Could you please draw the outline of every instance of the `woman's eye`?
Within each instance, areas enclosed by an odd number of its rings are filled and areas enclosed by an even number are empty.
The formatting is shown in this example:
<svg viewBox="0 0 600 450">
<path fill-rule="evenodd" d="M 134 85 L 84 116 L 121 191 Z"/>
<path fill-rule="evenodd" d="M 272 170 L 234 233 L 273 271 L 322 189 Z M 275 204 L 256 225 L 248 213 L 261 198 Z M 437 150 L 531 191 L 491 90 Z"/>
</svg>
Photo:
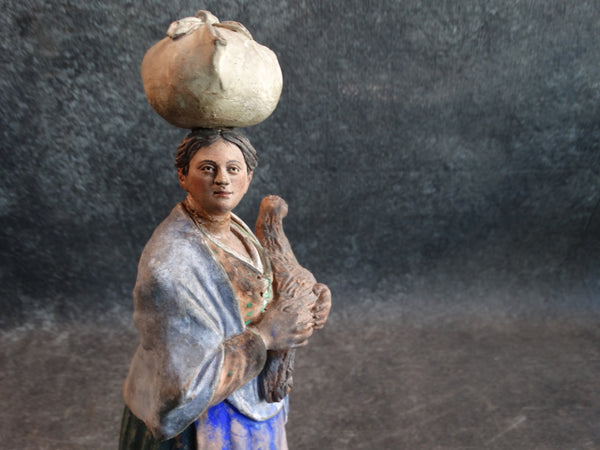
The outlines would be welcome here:
<svg viewBox="0 0 600 450">
<path fill-rule="evenodd" d="M 233 173 L 237 173 L 241 170 L 237 167 L 231 167 L 230 166 L 229 171 Z"/>
<path fill-rule="evenodd" d="M 213 172 L 214 170 L 215 169 L 211 166 L 203 166 L 205 167 L 201 167 L 200 170 L 204 172 Z"/>
</svg>

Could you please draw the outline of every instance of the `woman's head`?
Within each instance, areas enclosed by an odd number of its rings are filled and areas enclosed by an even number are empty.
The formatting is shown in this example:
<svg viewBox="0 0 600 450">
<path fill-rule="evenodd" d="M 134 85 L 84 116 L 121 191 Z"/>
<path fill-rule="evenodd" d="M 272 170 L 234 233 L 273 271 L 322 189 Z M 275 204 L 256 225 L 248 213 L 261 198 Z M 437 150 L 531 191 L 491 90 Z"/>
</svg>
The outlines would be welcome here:
<svg viewBox="0 0 600 450">
<path fill-rule="evenodd" d="M 237 146 L 242 153 L 249 173 L 254 171 L 258 163 L 258 159 L 257 152 L 248 139 L 241 131 L 232 128 L 214 129 L 196 128 L 184 138 L 179 145 L 175 159 L 175 165 L 178 170 L 186 176 L 188 172 L 190 162 L 200 148 L 207 147 L 221 139 Z"/>
</svg>

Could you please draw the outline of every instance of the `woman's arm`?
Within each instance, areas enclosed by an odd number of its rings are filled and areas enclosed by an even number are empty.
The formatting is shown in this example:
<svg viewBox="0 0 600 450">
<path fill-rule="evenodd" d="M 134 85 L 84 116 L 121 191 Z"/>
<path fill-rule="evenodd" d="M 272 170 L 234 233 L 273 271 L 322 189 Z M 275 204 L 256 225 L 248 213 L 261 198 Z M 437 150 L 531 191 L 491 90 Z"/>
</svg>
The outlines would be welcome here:
<svg viewBox="0 0 600 450">
<path fill-rule="evenodd" d="M 210 403 L 212 406 L 227 398 L 230 394 L 260 374 L 265 364 L 267 356 L 267 350 L 284 350 L 306 345 L 313 331 L 312 316 L 303 311 L 288 311 L 275 308 L 266 311 L 259 323 L 249 327 L 243 332 L 224 341 L 224 357 L 218 383 Z"/>
<path fill-rule="evenodd" d="M 213 397 L 210 402 L 210 406 L 220 403 L 232 393 L 260 374 L 266 361 L 267 350 L 263 341 L 259 335 L 247 329 L 242 333 L 237 335 L 225 341 L 223 345 L 224 349 L 224 357 L 218 383 L 214 392 Z"/>
</svg>

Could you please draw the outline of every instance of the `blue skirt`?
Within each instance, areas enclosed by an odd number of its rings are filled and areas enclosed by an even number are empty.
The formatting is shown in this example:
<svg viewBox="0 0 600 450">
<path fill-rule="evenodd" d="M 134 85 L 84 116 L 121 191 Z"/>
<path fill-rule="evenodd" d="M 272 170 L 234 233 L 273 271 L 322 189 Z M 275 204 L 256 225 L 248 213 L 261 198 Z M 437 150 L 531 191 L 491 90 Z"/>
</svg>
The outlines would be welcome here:
<svg viewBox="0 0 600 450">
<path fill-rule="evenodd" d="M 177 436 L 165 441 L 157 441 L 152 435 L 144 423 L 139 419 L 126 407 L 124 413 L 122 423 L 119 450 L 261 450 L 288 450 L 285 429 L 285 413 L 283 409 L 275 416 L 265 421 L 256 421 L 246 417 L 225 401 L 210 408 L 205 415 L 193 423 Z"/>
<path fill-rule="evenodd" d="M 285 414 L 283 409 L 275 416 L 265 421 L 256 421 L 245 416 L 238 411 L 227 402 L 222 402 L 208 409 L 206 416 L 196 421 L 195 425 L 197 434 L 198 449 L 222 450 L 287 450 L 287 443 L 285 429 Z"/>
</svg>

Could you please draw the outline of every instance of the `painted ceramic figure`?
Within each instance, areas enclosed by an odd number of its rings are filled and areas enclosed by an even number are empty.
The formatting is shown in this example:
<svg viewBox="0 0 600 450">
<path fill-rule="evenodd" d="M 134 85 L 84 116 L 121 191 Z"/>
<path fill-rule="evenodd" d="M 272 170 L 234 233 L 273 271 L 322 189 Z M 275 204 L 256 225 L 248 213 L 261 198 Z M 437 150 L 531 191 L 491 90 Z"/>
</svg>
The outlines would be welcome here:
<svg viewBox="0 0 600 450">
<path fill-rule="evenodd" d="M 298 265 L 281 228 L 281 220 L 286 212 L 286 204 L 274 196 L 264 200 L 256 227 L 257 238 L 245 223 L 232 212 L 249 188 L 257 161 L 256 151 L 242 133 L 233 129 L 195 129 L 183 140 L 178 149 L 176 164 L 179 182 L 188 195 L 155 230 L 141 256 L 134 293 L 134 320 L 140 336 L 140 344 L 133 358 L 124 388 L 125 407 L 120 440 L 120 449 L 156 449 L 287 448 L 285 425 L 287 417 L 290 363 L 295 348 L 306 345 L 314 330 L 324 326 L 332 303 L 328 288 L 316 282 L 310 273 Z"/>
</svg>

